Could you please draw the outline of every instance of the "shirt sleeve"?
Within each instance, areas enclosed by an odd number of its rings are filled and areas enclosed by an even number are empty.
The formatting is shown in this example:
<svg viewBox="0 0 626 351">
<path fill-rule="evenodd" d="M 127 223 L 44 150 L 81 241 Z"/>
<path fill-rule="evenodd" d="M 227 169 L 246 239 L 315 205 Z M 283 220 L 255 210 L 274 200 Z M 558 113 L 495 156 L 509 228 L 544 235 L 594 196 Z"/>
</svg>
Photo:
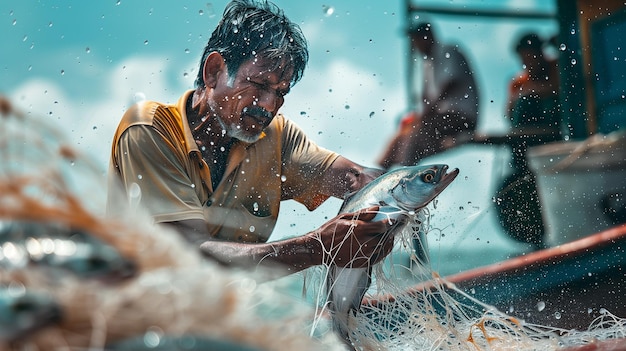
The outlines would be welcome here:
<svg viewBox="0 0 626 351">
<path fill-rule="evenodd" d="M 320 191 L 320 180 L 324 173 L 328 170 L 339 155 L 336 153 L 319 146 L 309 139 L 303 131 L 292 121 L 286 119 L 283 137 L 283 173 L 285 180 L 283 187 L 283 199 L 293 199 L 305 205 L 309 210 L 313 210 L 322 204 L 322 203 L 331 196 Z"/>
<path fill-rule="evenodd" d="M 201 202 L 185 167 L 185 161 L 180 158 L 188 155 L 179 155 L 169 146 L 170 142 L 151 126 L 145 125 L 136 125 L 128 128 L 120 137 L 115 155 L 123 188 L 127 194 L 139 201 L 139 205 L 147 210 L 157 223 L 193 219 L 204 219 Z"/>
</svg>

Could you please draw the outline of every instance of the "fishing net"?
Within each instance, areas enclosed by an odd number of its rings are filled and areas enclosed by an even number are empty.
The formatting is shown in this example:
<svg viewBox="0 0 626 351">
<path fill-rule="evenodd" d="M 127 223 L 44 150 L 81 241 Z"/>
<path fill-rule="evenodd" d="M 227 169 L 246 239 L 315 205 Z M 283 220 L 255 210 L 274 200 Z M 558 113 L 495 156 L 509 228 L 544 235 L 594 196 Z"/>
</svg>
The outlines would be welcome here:
<svg viewBox="0 0 626 351">
<path fill-rule="evenodd" d="M 603 340 L 622 339 L 626 334 L 626 319 L 617 317 L 606 310 L 583 331 L 527 323 L 473 297 L 471 293 L 460 289 L 437 274 L 431 267 L 428 256 L 418 254 L 429 250 L 418 245 L 426 245 L 425 240 L 428 231 L 436 235 L 438 231 L 429 224 L 429 212 L 436 211 L 436 201 L 416 214 L 402 232 L 396 234 L 396 248 L 384 261 L 373 267 L 372 285 L 365 295 L 360 312 L 350 317 L 352 347 L 357 350 L 440 350 L 445 351 L 470 350 L 554 350 L 590 344 Z M 325 303 L 329 298 L 325 278 L 329 271 L 327 266 L 305 276 L 309 286 L 307 294 L 313 298 L 318 307 L 317 320 L 332 318 Z"/>
<path fill-rule="evenodd" d="M 279 283 L 265 284 L 257 282 L 264 272 L 249 273 L 226 269 L 203 260 L 196 250 L 172 232 L 153 226 L 139 209 L 127 208 L 116 212 L 124 215 L 112 218 L 104 213 L 106 198 L 106 173 L 66 142 L 64 137 L 51 123 L 13 110 L 5 106 L 0 117 L 0 221 L 31 221 L 81 229 L 111 245 L 137 265 L 136 276 L 112 281 L 101 281 L 77 278 L 71 274 L 53 275 L 46 269 L 29 266 L 9 268 L 0 265 L 0 291 L 14 294 L 29 291 L 43 291 L 57 302 L 63 313 L 63 320 L 29 332 L 26 338 L 12 340 L 5 335 L 0 340 L 0 350 L 102 349 L 106 346 L 127 342 L 126 349 L 156 348 L 167 340 L 179 337 L 180 349 L 218 349 L 214 340 L 223 341 L 221 349 L 262 350 L 345 350 L 345 345 L 331 332 L 323 282 L 327 271 L 322 267 L 306 271 L 306 299 L 294 299 Z M 626 322 L 607 311 L 586 330 L 579 332 L 526 323 L 483 303 L 449 283 L 430 268 L 428 257 L 415 252 L 415 243 L 436 232 L 429 224 L 429 211 L 436 211 L 434 204 L 416 215 L 397 238 L 395 252 L 374 268 L 373 282 L 360 312 L 349 320 L 355 349 L 363 350 L 553 350 L 573 345 L 585 345 L 597 340 L 617 339 L 625 336 Z M 10 253 L 2 245 L 2 255 Z"/>
<path fill-rule="evenodd" d="M 191 246 L 176 233 L 154 225 L 139 209 L 119 208 L 114 218 L 105 212 L 107 192 L 106 172 L 93 164 L 89 158 L 70 145 L 52 122 L 16 111 L 0 97 L 2 105 L 0 120 L 0 231 L 13 223 L 37 223 L 44 226 L 84 231 L 117 249 L 123 256 L 132 260 L 137 268 L 136 274 L 130 277 L 105 276 L 105 280 L 82 278 L 68 271 L 59 272 L 52 261 L 47 265 L 16 264 L 12 258 L 18 250 L 33 253 L 33 240 L 23 243 L 0 238 L 0 350 L 118 349 L 123 350 L 152 349 L 217 350 L 342 350 L 339 341 L 330 333 L 311 339 L 308 328 L 314 315 L 311 307 L 281 290 L 280 285 L 260 284 L 266 273 L 261 270 L 253 273 L 228 269 L 203 259 L 197 249 Z M 31 291 L 51 297 L 61 309 L 62 320 L 38 321 L 36 329 L 28 330 L 30 320 L 47 318 L 32 301 L 21 310 L 18 304 L 5 306 L 6 297 L 26 296 Z M 47 239 L 45 248 L 37 247 L 39 254 L 63 255 L 56 241 Z M 25 325 L 21 339 L 5 331 L 18 324 Z"/>
</svg>

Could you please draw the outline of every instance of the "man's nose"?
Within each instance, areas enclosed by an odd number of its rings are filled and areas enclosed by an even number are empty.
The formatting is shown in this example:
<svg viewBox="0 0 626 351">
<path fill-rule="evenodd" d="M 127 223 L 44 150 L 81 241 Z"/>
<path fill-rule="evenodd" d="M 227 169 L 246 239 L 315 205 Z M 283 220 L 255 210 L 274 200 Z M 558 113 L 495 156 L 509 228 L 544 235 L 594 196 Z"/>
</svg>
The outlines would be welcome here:
<svg viewBox="0 0 626 351">
<path fill-rule="evenodd" d="M 283 105 L 284 99 L 277 91 L 271 90 L 264 90 L 257 98 L 257 105 L 274 114 L 276 113 L 278 109 Z"/>
</svg>

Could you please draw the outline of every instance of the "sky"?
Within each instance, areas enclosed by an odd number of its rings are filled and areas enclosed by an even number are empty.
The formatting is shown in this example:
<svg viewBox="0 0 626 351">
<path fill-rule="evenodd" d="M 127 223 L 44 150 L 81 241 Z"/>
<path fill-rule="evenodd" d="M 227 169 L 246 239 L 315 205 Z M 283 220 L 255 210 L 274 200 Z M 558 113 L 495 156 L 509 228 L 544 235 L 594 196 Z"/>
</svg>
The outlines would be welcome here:
<svg viewBox="0 0 626 351">
<path fill-rule="evenodd" d="M 125 109 L 140 98 L 174 103 L 184 91 L 192 87 L 202 49 L 220 17 L 227 1 L 151 1 L 129 0 L 87 1 L 74 0 L 60 1 L 10 0 L 0 2 L 0 76 L 0 93 L 9 96 L 15 105 L 27 112 L 49 119 L 64 129 L 72 143 L 88 154 L 106 171 L 113 132 Z M 306 1 L 276 0 L 289 18 L 300 25 L 309 43 L 310 62 L 303 78 L 287 97 L 282 112 L 301 126 L 314 141 L 366 166 L 372 166 L 396 127 L 397 120 L 408 108 L 405 79 L 407 42 L 403 32 L 405 18 L 404 0 L 310 0 Z M 499 20 L 429 15 L 442 41 L 458 44 L 468 57 L 477 75 L 481 98 L 479 130 L 502 133 L 508 127 L 503 116 L 506 84 L 521 67 L 511 49 L 514 41 L 524 32 L 532 30 L 546 36 L 556 35 L 556 23 L 544 20 Z M 461 170 L 461 175 L 440 197 L 433 215 L 433 223 L 455 245 L 467 241 L 495 242 L 505 240 L 495 232 L 491 199 L 500 175 L 505 170 L 507 153 L 492 147 L 467 146 L 432 158 L 429 162 L 444 162 Z M 338 202 L 330 201 L 312 214 L 297 204 L 285 203 L 273 239 L 301 234 L 317 227 L 337 213 Z M 459 0 L 431 1 L 423 3 L 459 8 L 478 6 L 517 10 L 555 11 L 553 1 Z"/>
</svg>

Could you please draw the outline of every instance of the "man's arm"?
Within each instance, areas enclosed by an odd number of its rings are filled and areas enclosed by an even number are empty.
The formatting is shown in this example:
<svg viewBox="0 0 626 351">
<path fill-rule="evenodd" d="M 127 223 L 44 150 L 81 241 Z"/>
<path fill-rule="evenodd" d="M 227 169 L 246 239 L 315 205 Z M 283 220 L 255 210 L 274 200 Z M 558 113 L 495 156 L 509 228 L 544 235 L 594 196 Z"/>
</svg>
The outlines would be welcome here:
<svg viewBox="0 0 626 351">
<path fill-rule="evenodd" d="M 381 175 L 386 171 L 380 169 L 364 167 L 349 160 L 340 155 L 333 163 L 331 167 L 327 170 L 321 179 L 320 186 L 324 192 L 335 197 L 343 199 L 346 194 L 357 191 L 367 184 Z"/>
<path fill-rule="evenodd" d="M 398 222 L 382 221 L 370 222 L 376 214 L 376 207 L 354 213 L 340 214 L 316 230 L 301 236 L 273 242 L 253 244 L 201 239 L 206 237 L 206 223 L 201 220 L 189 220 L 165 223 L 172 226 L 189 241 L 199 245 L 201 252 L 206 256 L 228 266 L 253 267 L 261 265 L 271 267 L 281 267 L 289 273 L 297 272 L 316 265 L 327 264 L 334 264 L 347 267 L 365 267 L 379 261 L 392 251 L 394 241 L 379 235 L 395 226 Z"/>
</svg>

